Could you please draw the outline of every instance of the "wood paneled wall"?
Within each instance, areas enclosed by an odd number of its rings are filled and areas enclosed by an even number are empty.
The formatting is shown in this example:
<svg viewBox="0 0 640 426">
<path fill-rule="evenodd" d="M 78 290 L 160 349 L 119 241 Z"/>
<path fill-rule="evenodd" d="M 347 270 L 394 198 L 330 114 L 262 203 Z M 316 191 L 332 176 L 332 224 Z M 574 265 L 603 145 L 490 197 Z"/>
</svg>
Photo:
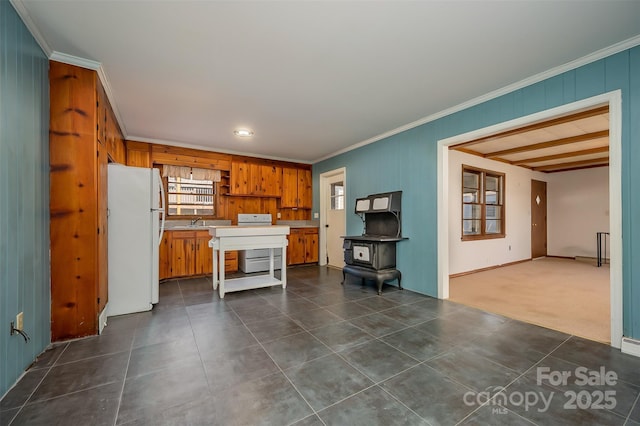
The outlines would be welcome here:
<svg viewBox="0 0 640 426">
<path fill-rule="evenodd" d="M 130 166 L 139 167 L 145 167 L 149 168 L 152 167 L 150 144 L 140 142 L 126 141 L 126 164 Z"/>
<path fill-rule="evenodd" d="M 96 75 L 94 71 L 52 61 L 50 65 L 50 175 L 51 261 L 51 323 L 52 341 L 97 334 L 96 302 L 98 298 L 97 288 L 98 260 L 97 250 L 98 240 L 98 204 L 97 200 L 98 176 L 98 153 L 96 149 L 97 132 L 96 121 Z"/>
</svg>

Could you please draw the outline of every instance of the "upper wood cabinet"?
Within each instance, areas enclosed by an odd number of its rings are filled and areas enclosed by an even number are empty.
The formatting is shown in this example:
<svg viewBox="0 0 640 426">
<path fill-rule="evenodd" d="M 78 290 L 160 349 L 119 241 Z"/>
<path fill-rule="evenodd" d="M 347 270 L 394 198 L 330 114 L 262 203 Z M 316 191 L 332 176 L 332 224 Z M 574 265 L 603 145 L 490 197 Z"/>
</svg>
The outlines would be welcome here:
<svg viewBox="0 0 640 426">
<path fill-rule="evenodd" d="M 126 141 L 126 164 L 130 166 L 139 167 L 152 168 L 151 151 L 151 145 L 147 143 L 131 141 Z"/>
<path fill-rule="evenodd" d="M 311 171 L 307 169 L 301 169 L 284 167 L 282 170 L 283 178 L 281 204 L 281 208 L 301 208 L 312 209 L 312 182 Z"/>
<path fill-rule="evenodd" d="M 49 70 L 50 88 L 50 136 L 49 147 L 50 169 L 51 325 L 51 341 L 57 341 L 97 334 L 99 330 L 99 317 L 108 300 L 107 228 L 107 157 L 106 130 L 102 132 L 107 114 L 104 92 L 96 72 L 71 65 L 51 61 Z"/>
<path fill-rule="evenodd" d="M 230 195 L 237 195 L 267 197 L 280 197 L 282 190 L 282 167 L 271 165 L 254 163 L 247 160 L 234 160 L 231 162 L 230 181 Z"/>
</svg>

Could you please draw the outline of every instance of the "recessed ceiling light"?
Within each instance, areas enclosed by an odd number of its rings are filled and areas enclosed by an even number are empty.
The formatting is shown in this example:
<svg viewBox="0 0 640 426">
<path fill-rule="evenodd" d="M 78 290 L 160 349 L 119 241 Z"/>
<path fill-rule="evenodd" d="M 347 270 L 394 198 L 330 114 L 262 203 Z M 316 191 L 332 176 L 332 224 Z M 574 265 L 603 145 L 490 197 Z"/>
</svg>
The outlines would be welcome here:
<svg viewBox="0 0 640 426">
<path fill-rule="evenodd" d="M 234 135 L 241 137 L 250 137 L 255 133 L 247 129 L 238 129 L 234 131 Z"/>
</svg>

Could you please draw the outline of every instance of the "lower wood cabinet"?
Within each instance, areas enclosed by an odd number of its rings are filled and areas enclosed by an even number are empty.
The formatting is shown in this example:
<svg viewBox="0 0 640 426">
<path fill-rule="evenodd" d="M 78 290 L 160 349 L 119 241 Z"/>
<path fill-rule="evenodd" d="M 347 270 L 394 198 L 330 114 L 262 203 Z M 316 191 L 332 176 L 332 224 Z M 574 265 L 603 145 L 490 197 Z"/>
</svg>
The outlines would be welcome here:
<svg viewBox="0 0 640 426">
<path fill-rule="evenodd" d="M 160 247 L 160 255 L 159 278 L 164 279 L 179 277 L 203 275 L 208 275 L 212 273 L 213 259 L 212 249 L 208 247 L 208 243 L 211 238 L 208 231 L 184 231 L 165 231 Z M 226 273 L 234 272 L 238 270 L 237 257 L 237 252 L 234 251 L 225 253 L 225 269 Z"/>
<path fill-rule="evenodd" d="M 287 265 L 292 265 L 310 263 L 317 263 L 319 258 L 318 245 L 318 228 L 291 228 L 288 238 L 289 243 L 287 249 Z"/>
</svg>

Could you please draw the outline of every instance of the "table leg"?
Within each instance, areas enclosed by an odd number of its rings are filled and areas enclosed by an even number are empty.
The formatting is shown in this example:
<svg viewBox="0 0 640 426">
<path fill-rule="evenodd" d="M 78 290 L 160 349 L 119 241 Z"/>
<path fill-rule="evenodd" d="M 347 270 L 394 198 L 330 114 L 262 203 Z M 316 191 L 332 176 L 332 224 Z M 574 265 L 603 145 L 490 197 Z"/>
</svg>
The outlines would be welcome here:
<svg viewBox="0 0 640 426">
<path fill-rule="evenodd" d="M 270 278 L 274 278 L 275 271 L 274 254 L 274 250 L 273 248 L 269 248 L 269 266 Z"/>
<path fill-rule="evenodd" d="M 223 247 L 221 247 L 219 251 L 220 272 L 219 270 L 220 280 L 219 284 L 220 286 L 219 295 L 221 299 L 224 298 L 225 292 L 224 284 L 225 276 L 224 260 L 225 258 L 225 251 Z"/>
<path fill-rule="evenodd" d="M 285 244 L 282 248 L 282 254 L 281 259 L 282 257 L 281 268 L 281 274 L 282 288 L 285 289 L 287 284 L 286 266 L 287 268 L 286 261 L 287 257 L 286 256 L 286 246 Z"/>
<path fill-rule="evenodd" d="M 212 274 L 213 288 L 214 291 L 217 290 L 218 284 L 218 272 L 217 274 L 218 266 L 218 259 L 217 255 L 219 254 L 215 247 L 215 246 L 212 248 L 213 252 L 213 270 Z"/>
</svg>

